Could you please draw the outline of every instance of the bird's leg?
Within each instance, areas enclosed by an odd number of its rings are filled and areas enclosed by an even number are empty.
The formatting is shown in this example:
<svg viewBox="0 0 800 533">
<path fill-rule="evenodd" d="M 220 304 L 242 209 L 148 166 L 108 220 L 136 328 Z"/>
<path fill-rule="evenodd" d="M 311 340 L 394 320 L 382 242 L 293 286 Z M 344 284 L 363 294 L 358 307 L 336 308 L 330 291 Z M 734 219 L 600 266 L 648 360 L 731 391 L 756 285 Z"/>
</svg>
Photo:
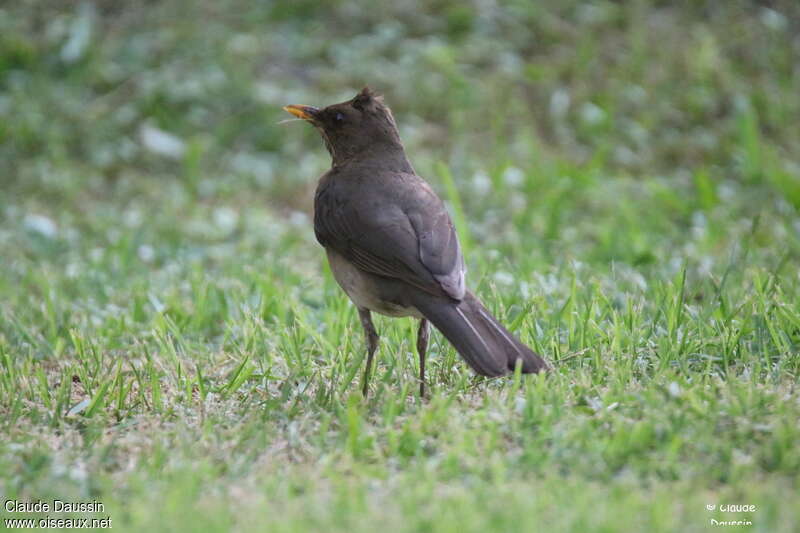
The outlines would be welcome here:
<svg viewBox="0 0 800 533">
<path fill-rule="evenodd" d="M 367 360 L 364 375 L 362 392 L 365 397 L 367 396 L 372 362 L 376 350 L 378 345 L 379 337 L 375 329 L 371 318 L 371 314 L 369 310 L 365 308 L 359 308 L 358 310 L 361 323 L 365 333 L 365 338 L 367 346 Z"/>
<path fill-rule="evenodd" d="M 417 349 L 419 357 L 420 375 L 420 398 L 424 398 L 425 392 L 425 361 L 429 335 L 428 320 L 423 318 L 420 322 L 417 339 Z"/>
</svg>

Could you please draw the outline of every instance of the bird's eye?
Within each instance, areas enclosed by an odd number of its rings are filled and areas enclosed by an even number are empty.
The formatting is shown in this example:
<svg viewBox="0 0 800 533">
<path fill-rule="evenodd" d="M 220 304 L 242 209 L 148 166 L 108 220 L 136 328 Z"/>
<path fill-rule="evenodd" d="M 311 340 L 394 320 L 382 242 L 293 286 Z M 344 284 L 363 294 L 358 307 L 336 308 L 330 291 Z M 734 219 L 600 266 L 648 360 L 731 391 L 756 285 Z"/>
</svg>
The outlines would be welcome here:
<svg viewBox="0 0 800 533">
<path fill-rule="evenodd" d="M 337 112 L 334 118 L 336 122 L 340 123 L 344 120 L 344 116 L 342 113 L 338 112 Z"/>
</svg>

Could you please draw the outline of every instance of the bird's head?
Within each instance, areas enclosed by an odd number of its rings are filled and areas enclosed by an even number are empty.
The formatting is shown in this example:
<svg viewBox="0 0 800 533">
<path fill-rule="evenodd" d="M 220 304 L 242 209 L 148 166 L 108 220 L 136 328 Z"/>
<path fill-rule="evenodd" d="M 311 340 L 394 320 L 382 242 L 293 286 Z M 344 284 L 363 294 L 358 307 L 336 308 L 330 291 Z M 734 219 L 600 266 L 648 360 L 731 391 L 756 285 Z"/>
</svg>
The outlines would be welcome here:
<svg viewBox="0 0 800 533">
<path fill-rule="evenodd" d="M 390 110 L 384 103 L 382 97 L 375 94 L 366 86 L 352 99 L 322 108 L 303 105 L 288 105 L 283 108 L 296 117 L 309 122 L 320 132 L 333 159 L 334 165 L 355 158 L 367 157 L 394 150 L 403 151 L 395 121 Z"/>
</svg>

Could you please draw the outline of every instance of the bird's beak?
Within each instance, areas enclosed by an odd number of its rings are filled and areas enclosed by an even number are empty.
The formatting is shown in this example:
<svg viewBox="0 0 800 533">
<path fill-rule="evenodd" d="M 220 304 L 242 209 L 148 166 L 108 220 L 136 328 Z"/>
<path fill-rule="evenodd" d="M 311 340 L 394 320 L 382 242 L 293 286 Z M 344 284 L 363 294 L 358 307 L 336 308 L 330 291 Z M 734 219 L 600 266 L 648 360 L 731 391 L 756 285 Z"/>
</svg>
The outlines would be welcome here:
<svg viewBox="0 0 800 533">
<path fill-rule="evenodd" d="M 319 109 L 315 107 L 311 106 L 299 105 L 288 105 L 283 107 L 284 110 L 296 117 L 305 120 L 312 121 L 315 117 L 319 111 Z"/>
</svg>

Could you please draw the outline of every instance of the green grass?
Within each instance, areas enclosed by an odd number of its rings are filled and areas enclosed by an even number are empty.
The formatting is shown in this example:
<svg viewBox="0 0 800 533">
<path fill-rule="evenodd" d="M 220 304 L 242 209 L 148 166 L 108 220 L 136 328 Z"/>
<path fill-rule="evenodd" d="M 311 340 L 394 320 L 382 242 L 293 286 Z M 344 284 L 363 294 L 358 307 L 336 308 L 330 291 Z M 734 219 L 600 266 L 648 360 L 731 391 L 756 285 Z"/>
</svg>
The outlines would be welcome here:
<svg viewBox="0 0 800 533">
<path fill-rule="evenodd" d="M 796 37 L 800 16 L 796 3 L 777 3 L 772 10 L 741 1 L 688 3 L 678 8 L 662 3 L 517 2 L 494 9 L 459 3 L 382 2 L 365 9 L 342 1 L 327 10 L 311 3 L 161 2 L 145 7 L 21 1 L 0 9 L 0 500 L 101 501 L 116 530 L 281 531 L 708 531 L 714 520 L 749 519 L 748 531 L 794 531 L 800 520 L 800 398 L 796 381 L 800 372 L 800 83 Z M 377 318 L 381 342 L 368 400 L 359 394 L 365 351 L 357 315 L 330 275 L 308 218 L 315 179 L 329 164 L 320 138 L 302 123 L 280 124 L 283 103 L 326 104 L 346 98 L 367 82 L 387 95 L 416 168 L 447 200 L 468 252 L 469 284 L 500 318 L 556 366 L 548 376 L 477 379 L 438 333 L 433 334 L 428 370 L 431 398 L 419 399 L 413 322 Z M 709 504 L 753 504 L 755 513 L 708 511 Z M 38 516 L 0 511 L 1 519 Z"/>
</svg>

